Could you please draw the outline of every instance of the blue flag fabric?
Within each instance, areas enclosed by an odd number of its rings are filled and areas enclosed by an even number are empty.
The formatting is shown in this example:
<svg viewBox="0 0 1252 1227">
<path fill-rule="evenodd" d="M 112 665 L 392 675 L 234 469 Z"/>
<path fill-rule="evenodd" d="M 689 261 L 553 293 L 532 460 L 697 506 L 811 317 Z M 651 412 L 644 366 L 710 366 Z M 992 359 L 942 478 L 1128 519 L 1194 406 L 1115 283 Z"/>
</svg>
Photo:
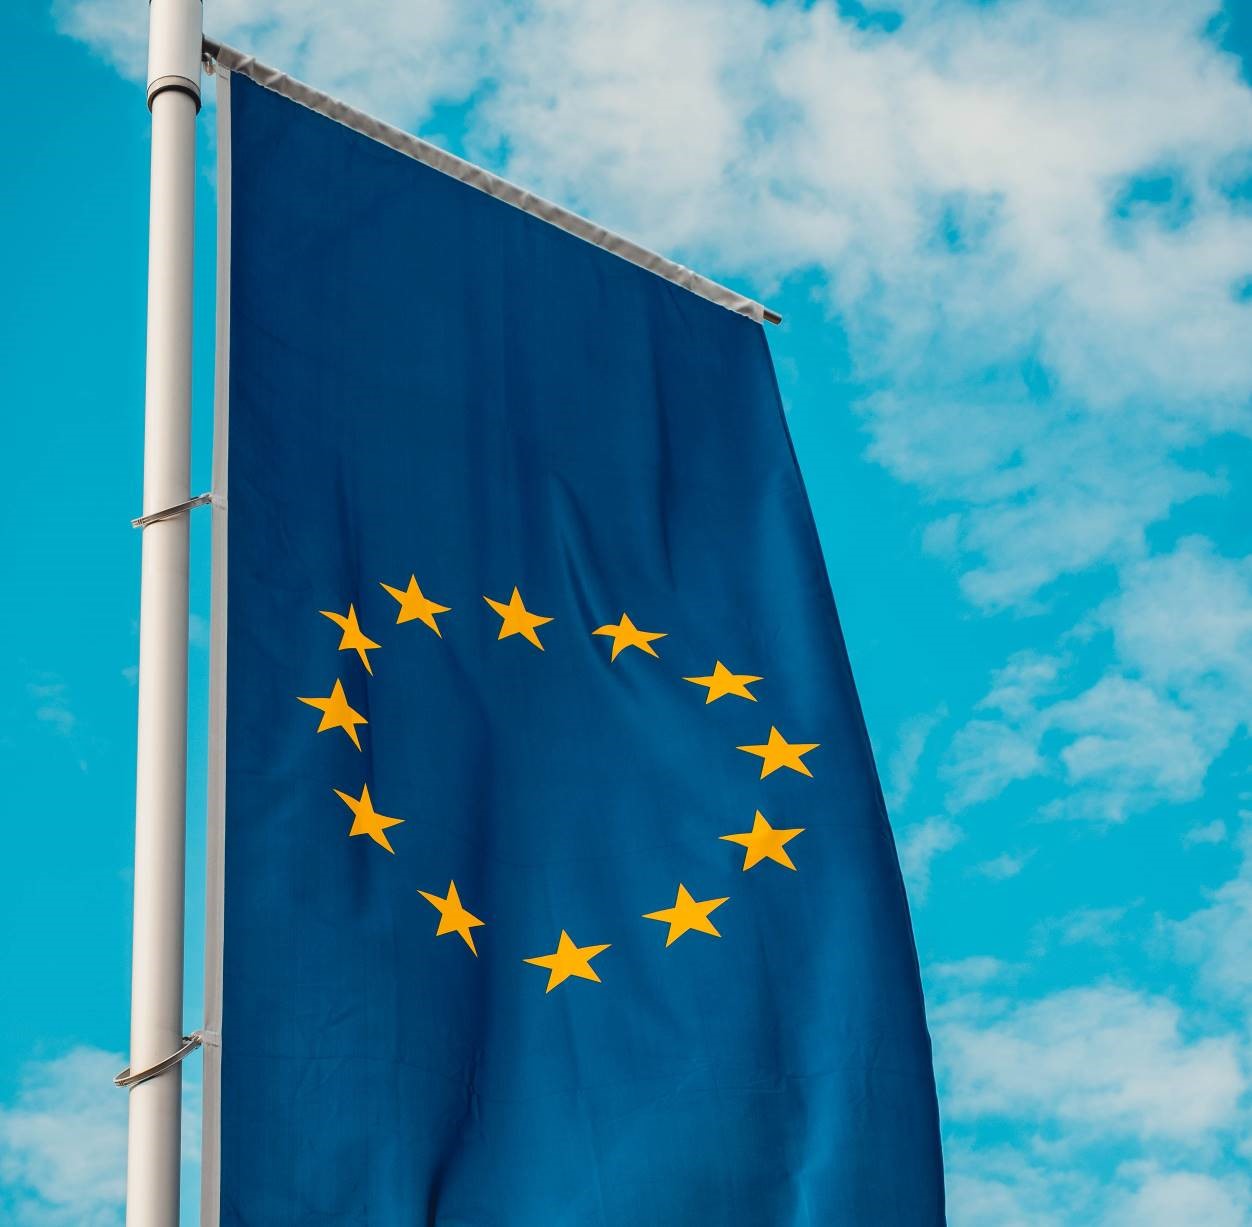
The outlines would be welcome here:
<svg viewBox="0 0 1252 1227">
<path fill-rule="evenodd" d="M 441 1227 L 933 1227 L 945 1221 L 935 1093 L 916 959 L 898 864 L 815 530 L 788 437 L 762 327 L 247 80 L 232 80 L 228 684 L 220 1193 L 223 1224 L 429 1224 Z"/>
</svg>

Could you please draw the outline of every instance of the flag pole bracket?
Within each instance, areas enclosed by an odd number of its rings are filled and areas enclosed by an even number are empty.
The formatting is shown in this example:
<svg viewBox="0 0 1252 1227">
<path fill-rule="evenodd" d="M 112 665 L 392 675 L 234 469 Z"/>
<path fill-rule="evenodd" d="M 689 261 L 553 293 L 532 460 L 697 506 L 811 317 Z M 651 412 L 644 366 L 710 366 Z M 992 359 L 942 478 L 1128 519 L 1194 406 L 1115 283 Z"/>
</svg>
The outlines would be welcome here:
<svg viewBox="0 0 1252 1227">
<path fill-rule="evenodd" d="M 142 529 L 156 523 L 162 522 L 190 512 L 194 508 L 212 503 L 214 497 L 212 492 L 205 492 L 193 498 L 167 508 L 131 520 L 132 527 Z"/>
<path fill-rule="evenodd" d="M 129 1065 L 113 1077 L 113 1084 L 119 1088 L 128 1090 L 160 1075 L 179 1064 L 189 1055 L 204 1043 L 205 1037 L 201 1032 L 197 1031 L 184 1037 L 182 1046 L 173 1054 L 144 1070 L 132 1073 Z"/>
</svg>

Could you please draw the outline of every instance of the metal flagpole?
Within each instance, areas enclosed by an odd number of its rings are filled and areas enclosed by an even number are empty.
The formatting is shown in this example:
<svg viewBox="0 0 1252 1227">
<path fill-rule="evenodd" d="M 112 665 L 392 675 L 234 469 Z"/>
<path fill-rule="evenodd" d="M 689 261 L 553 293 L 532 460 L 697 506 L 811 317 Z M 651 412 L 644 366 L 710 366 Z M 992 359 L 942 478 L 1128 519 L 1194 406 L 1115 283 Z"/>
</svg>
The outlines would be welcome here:
<svg viewBox="0 0 1252 1227">
<path fill-rule="evenodd" d="M 126 1219 L 128 1227 L 174 1227 L 178 1223 L 181 1134 L 181 1073 L 177 1060 L 149 1078 L 142 1077 L 183 1049 L 182 1016 L 184 912 L 189 516 L 184 512 L 144 523 L 142 545 L 131 1028 L 131 1066 Z M 191 381 L 193 245 L 196 119 L 200 104 L 202 0 L 151 0 L 148 87 L 152 127 L 143 509 L 144 519 L 188 501 Z"/>
</svg>

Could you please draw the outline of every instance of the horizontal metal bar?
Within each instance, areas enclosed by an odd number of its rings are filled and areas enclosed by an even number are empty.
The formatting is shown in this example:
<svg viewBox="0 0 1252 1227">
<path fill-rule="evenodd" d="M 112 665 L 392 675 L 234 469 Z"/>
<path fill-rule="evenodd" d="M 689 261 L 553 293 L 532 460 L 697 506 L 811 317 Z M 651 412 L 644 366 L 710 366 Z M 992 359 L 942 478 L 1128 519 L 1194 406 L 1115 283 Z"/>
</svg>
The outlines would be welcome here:
<svg viewBox="0 0 1252 1227">
<path fill-rule="evenodd" d="M 236 49 L 206 38 L 202 49 L 210 72 L 235 72 L 366 137 L 561 229 L 722 307 L 759 322 L 780 323 L 782 316 L 752 299 L 715 282 L 632 241 L 415 136 L 354 109 L 336 99 Z"/>
<path fill-rule="evenodd" d="M 189 500 L 147 515 L 132 520 L 131 525 L 135 528 L 145 528 L 150 525 L 174 518 L 200 506 L 206 505 L 212 502 L 213 496 L 212 492 L 206 492 Z"/>
<path fill-rule="evenodd" d="M 186 1036 L 180 1049 L 163 1060 L 145 1070 L 133 1074 L 128 1066 L 112 1078 L 114 1085 L 123 1089 L 129 1089 L 158 1076 L 177 1065 L 191 1053 L 201 1046 L 204 1037 L 198 1032 L 193 1032 L 191 1036 Z"/>
</svg>

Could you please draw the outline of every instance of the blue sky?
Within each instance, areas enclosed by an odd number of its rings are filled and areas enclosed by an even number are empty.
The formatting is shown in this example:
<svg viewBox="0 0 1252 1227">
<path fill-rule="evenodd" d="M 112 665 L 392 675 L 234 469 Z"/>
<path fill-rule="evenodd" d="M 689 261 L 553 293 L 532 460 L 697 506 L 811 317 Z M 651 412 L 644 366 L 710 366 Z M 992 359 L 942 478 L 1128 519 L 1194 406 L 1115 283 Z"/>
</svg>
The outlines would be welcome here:
<svg viewBox="0 0 1252 1227">
<path fill-rule="evenodd" d="M 705 0 L 525 4 L 209 0 L 209 30 L 358 105 L 449 146 L 767 301 L 787 318 L 769 337 L 823 542 L 907 877 L 938 1058 L 954 1227 L 1252 1225 L 1252 442 L 1252 8 L 1190 0 L 912 1 L 891 8 Z M 37 1226 L 119 1223 L 125 1098 L 107 1080 L 126 1060 L 133 773 L 140 480 L 148 123 L 137 75 L 146 6 L 115 0 L 28 1 L 0 12 L 5 45 L 2 206 L 12 291 L 3 303 L 7 389 L 3 540 L 10 583 L 0 614 L 10 659 L 0 710 L 8 821 L 0 1005 L 0 1219 Z M 199 1021 L 208 540 L 203 515 L 194 529 L 187 1025 Z M 208 489 L 212 338 L 212 107 L 202 119 L 194 491 Z"/>
</svg>

